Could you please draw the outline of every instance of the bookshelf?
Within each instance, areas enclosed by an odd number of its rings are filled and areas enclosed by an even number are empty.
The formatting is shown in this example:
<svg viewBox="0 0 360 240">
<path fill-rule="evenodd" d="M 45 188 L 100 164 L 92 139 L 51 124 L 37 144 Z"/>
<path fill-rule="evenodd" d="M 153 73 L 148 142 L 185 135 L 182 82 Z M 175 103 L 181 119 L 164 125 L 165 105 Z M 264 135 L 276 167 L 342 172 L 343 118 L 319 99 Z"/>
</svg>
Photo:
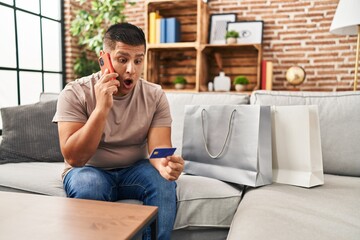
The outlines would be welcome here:
<svg viewBox="0 0 360 240">
<path fill-rule="evenodd" d="M 224 71 L 231 79 L 238 75 L 246 75 L 250 81 L 248 88 L 251 91 L 260 88 L 260 76 L 262 52 L 262 48 L 261 44 L 250 45 L 238 44 L 208 44 L 209 12 L 208 5 L 202 0 L 145 0 L 145 33 L 148 40 L 147 47 L 147 56 L 144 63 L 144 79 L 161 85 L 165 91 L 178 91 L 193 92 L 208 91 L 207 87 L 209 82 L 213 80 L 220 72 L 215 60 L 214 54 L 221 54 Z M 180 34 L 180 42 L 170 43 L 149 42 L 150 36 L 150 13 L 155 12 L 163 18 L 171 18 L 175 17 L 180 23 L 181 27 Z M 183 75 L 187 80 L 186 89 L 176 90 L 172 82 L 177 75 Z"/>
</svg>

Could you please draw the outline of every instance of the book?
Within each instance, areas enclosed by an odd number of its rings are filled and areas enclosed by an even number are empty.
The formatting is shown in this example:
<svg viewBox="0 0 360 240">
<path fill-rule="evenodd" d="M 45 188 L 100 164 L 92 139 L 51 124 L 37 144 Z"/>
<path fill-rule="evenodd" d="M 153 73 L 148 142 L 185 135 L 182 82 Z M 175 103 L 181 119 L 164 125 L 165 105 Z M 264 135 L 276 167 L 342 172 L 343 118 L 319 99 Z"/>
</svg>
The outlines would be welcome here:
<svg viewBox="0 0 360 240">
<path fill-rule="evenodd" d="M 180 42 L 180 23 L 177 19 L 173 17 L 174 18 L 167 18 L 166 21 L 166 41 L 167 43 L 171 43 Z"/>
<path fill-rule="evenodd" d="M 166 43 L 166 18 L 161 18 L 160 23 L 160 43 Z"/>
<path fill-rule="evenodd" d="M 262 60 L 261 63 L 261 79 L 260 86 L 261 90 L 272 90 L 273 72 L 273 63 L 270 61 Z"/>
<path fill-rule="evenodd" d="M 155 34 L 155 43 L 160 43 L 161 41 L 160 42 L 161 26 L 161 18 L 159 17 L 160 18 L 156 18 L 155 23 L 156 21 Z"/>
<path fill-rule="evenodd" d="M 149 40 L 148 38 L 149 43 L 155 43 L 156 34 L 155 30 L 156 32 L 156 12 L 150 12 L 149 15 Z"/>
<path fill-rule="evenodd" d="M 273 73 L 273 63 L 271 61 L 267 61 L 266 64 L 266 90 L 272 90 Z"/>
<path fill-rule="evenodd" d="M 266 90 L 266 66 L 267 62 L 266 60 L 262 60 L 261 63 L 261 81 L 260 86 L 261 90 Z"/>
<path fill-rule="evenodd" d="M 156 20 L 160 18 L 162 18 L 161 17 L 158 12 L 150 12 L 149 15 L 149 40 L 148 38 L 149 43 L 156 43 L 156 36 L 157 32 L 156 28 L 157 28 Z"/>
</svg>

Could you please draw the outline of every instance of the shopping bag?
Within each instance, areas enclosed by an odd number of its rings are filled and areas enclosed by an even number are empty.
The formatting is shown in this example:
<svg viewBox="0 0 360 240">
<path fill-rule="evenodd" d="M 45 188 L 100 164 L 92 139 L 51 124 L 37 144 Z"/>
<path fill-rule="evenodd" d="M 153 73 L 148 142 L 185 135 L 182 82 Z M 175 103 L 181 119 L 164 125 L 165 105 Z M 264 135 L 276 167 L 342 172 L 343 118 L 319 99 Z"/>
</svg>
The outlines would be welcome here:
<svg viewBox="0 0 360 240">
<path fill-rule="evenodd" d="M 304 105 L 302 106 L 273 106 L 271 110 L 272 114 L 272 133 L 273 173 L 273 180 L 274 182 L 306 187 L 310 187 L 323 184 L 324 182 L 322 156 L 320 130 L 318 112 L 318 107 L 314 105 Z"/>
<path fill-rule="evenodd" d="M 186 105 L 185 110 L 182 154 L 185 161 L 184 172 L 191 174 L 214 178 L 228 182 L 256 187 L 272 183 L 272 164 L 271 141 L 271 111 L 269 106 L 249 105 Z"/>
</svg>

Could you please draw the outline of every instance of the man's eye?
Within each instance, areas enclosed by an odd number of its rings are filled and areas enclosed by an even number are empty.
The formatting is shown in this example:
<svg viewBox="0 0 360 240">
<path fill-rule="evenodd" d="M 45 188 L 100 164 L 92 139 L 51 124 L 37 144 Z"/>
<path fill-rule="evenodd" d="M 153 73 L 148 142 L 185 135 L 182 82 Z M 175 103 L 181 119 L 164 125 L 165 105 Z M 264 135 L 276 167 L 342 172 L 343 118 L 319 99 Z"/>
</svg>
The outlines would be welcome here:
<svg viewBox="0 0 360 240">
<path fill-rule="evenodd" d="M 119 62 L 122 63 L 126 63 L 127 60 L 123 58 L 119 58 Z"/>
<path fill-rule="evenodd" d="M 135 64 L 140 64 L 142 61 L 142 59 L 137 59 L 136 61 L 135 59 Z"/>
</svg>

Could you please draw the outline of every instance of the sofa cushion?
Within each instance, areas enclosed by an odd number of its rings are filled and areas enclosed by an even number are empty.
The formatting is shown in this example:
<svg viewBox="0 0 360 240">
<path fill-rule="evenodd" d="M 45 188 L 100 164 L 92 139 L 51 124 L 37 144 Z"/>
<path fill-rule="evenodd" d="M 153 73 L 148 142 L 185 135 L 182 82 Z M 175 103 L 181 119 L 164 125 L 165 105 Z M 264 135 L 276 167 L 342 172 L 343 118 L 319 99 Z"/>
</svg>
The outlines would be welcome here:
<svg viewBox="0 0 360 240">
<path fill-rule="evenodd" d="M 329 175 L 325 175 L 325 184 L 314 188 L 309 189 L 280 184 L 274 184 L 252 190 L 246 193 L 234 217 L 227 240 L 258 240 L 269 239 L 286 240 L 290 239 L 295 240 L 311 239 L 322 240 L 336 240 L 341 239 L 352 240 L 359 239 L 360 233 L 360 178 L 356 177 Z"/>
<path fill-rule="evenodd" d="M 176 153 L 177 154 L 181 155 L 183 134 L 184 110 L 185 105 L 198 105 L 205 104 L 210 105 L 239 104 L 249 104 L 249 94 L 223 93 L 199 93 L 195 94 L 191 93 L 182 93 L 166 92 L 166 95 L 169 102 L 171 114 L 173 120 L 172 125 L 172 142 L 173 146 L 177 148 Z"/>
<path fill-rule="evenodd" d="M 241 199 L 242 191 L 242 187 L 237 186 L 237 187 L 215 179 L 204 177 L 183 174 L 177 181 L 177 194 L 178 204 L 177 215 L 174 226 L 174 229 L 192 228 L 229 228 L 234 215 Z"/>
<path fill-rule="evenodd" d="M 22 163 L 12 163 L 4 164 L 0 165 L 0 186 L 19 191 L 46 195 L 57 196 L 66 196 L 65 192 L 63 188 L 61 177 L 64 167 L 64 163 L 56 162 L 58 163 L 38 162 L 24 162 Z"/>
<path fill-rule="evenodd" d="M 33 104 L 4 108 L 1 109 L 1 114 L 3 122 L 2 140 L 0 146 L 0 163 L 31 162 L 63 162 L 63 158 L 60 149 L 57 126 L 51 122 L 56 110 L 56 101 L 50 101 L 48 102 L 41 102 Z"/>
<path fill-rule="evenodd" d="M 318 105 L 319 109 L 319 117 L 324 173 L 354 176 L 360 176 L 360 163 L 359 159 L 360 153 L 360 149 L 358 145 L 360 141 L 360 92 L 300 92 L 266 91 L 254 91 L 251 96 L 251 104 L 270 105 Z"/>
</svg>

